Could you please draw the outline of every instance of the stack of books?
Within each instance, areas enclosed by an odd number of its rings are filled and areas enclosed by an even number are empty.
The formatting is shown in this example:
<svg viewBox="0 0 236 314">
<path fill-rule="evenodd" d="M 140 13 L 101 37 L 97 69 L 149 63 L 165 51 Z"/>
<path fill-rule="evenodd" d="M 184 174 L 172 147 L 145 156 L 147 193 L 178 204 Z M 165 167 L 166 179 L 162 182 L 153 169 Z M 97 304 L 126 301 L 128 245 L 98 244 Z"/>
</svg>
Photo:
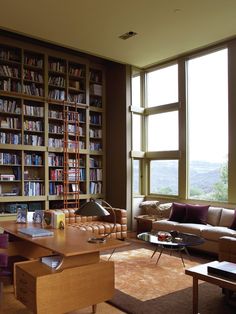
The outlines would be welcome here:
<svg viewBox="0 0 236 314">
<path fill-rule="evenodd" d="M 215 262 L 217 263 L 210 265 L 212 266 L 208 266 L 208 274 L 222 277 L 226 279 L 232 280 L 236 280 L 236 264 L 231 262 L 224 261 L 222 262 Z"/>
</svg>

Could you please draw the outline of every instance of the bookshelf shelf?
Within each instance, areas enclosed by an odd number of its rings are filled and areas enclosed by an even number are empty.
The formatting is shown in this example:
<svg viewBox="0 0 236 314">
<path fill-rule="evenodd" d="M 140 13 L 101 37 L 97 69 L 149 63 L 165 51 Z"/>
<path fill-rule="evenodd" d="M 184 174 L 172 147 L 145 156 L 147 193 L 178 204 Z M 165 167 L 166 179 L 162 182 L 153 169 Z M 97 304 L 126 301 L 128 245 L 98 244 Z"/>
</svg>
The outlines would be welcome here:
<svg viewBox="0 0 236 314">
<path fill-rule="evenodd" d="M 46 47 L 40 47 L 35 44 L 4 37 L 0 35 L 0 174 L 16 174 L 18 179 L 7 181 L 0 181 L 0 210 L 4 212 L 5 204 L 24 203 L 31 204 L 35 203 L 43 209 L 63 208 L 63 191 L 64 125 L 64 114 L 63 109 L 66 101 L 71 111 L 76 111 L 77 115 L 72 115 L 68 120 L 68 142 L 68 149 L 69 159 L 72 164 L 75 157 L 75 150 L 72 144 L 76 138 L 73 131 L 73 126 L 76 116 L 78 117 L 79 133 L 78 139 L 79 153 L 79 200 L 87 200 L 91 197 L 104 197 L 105 189 L 105 184 L 103 176 L 104 160 L 104 109 L 105 103 L 104 88 L 105 82 L 104 69 L 102 65 L 93 63 L 87 58 L 82 58 L 72 53 Z M 97 160 L 98 166 L 90 166 L 90 158 Z M 73 192 L 73 181 L 69 181 Z M 69 200 L 74 195 L 68 195 Z"/>
</svg>

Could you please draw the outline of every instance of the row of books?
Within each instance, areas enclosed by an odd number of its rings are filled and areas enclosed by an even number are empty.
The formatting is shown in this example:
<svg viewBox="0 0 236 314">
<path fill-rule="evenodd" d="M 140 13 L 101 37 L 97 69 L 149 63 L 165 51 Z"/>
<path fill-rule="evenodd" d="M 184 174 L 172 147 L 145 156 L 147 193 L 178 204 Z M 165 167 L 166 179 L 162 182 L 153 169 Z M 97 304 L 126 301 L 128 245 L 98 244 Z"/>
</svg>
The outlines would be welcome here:
<svg viewBox="0 0 236 314">
<path fill-rule="evenodd" d="M 49 78 L 48 83 L 49 85 L 53 85 L 64 88 L 65 86 L 65 78 L 61 76 L 54 76 L 50 75 Z"/>
<path fill-rule="evenodd" d="M 101 194 L 102 192 L 102 183 L 100 182 L 90 182 L 90 194 Z"/>
<path fill-rule="evenodd" d="M 57 155 L 54 153 L 49 153 L 48 158 L 48 165 L 51 166 L 63 166 L 63 156 L 59 155 Z"/>
<path fill-rule="evenodd" d="M 31 153 L 29 154 L 25 153 L 24 159 L 25 165 L 34 165 L 36 166 L 41 165 L 39 166 L 43 165 L 43 160 L 42 155 L 40 155 L 36 153 Z"/>
<path fill-rule="evenodd" d="M 0 127 L 3 128 L 20 129 L 21 127 L 21 123 L 19 118 L 5 117 L 7 118 L 4 118 L 0 119 Z"/>
<path fill-rule="evenodd" d="M 24 185 L 24 195 L 27 196 L 35 196 L 44 195 L 45 193 L 45 191 L 44 184 L 40 182 L 25 182 Z"/>
<path fill-rule="evenodd" d="M 65 92 L 66 91 L 57 89 L 54 89 L 50 90 L 48 95 L 49 97 L 50 98 L 56 100 L 61 100 L 61 101 L 65 100 Z"/>
<path fill-rule="evenodd" d="M 70 66 L 69 70 L 69 74 L 70 76 L 74 76 L 82 78 L 86 77 L 85 76 L 85 70 L 82 68 L 74 67 Z"/>
<path fill-rule="evenodd" d="M 66 68 L 64 63 L 63 63 L 59 61 L 49 61 L 49 70 L 51 71 L 64 73 Z"/>
<path fill-rule="evenodd" d="M 43 59 L 38 57 L 30 56 L 25 55 L 24 58 L 24 64 L 26 65 L 42 68 L 43 66 Z"/>
<path fill-rule="evenodd" d="M 43 125 L 44 125 L 42 121 L 26 120 L 24 122 L 24 130 L 31 131 L 43 131 Z"/>
<path fill-rule="evenodd" d="M 89 132 L 89 136 L 92 138 L 102 138 L 102 130 L 100 129 L 94 129 L 90 128 Z"/>
<path fill-rule="evenodd" d="M 100 168 L 102 167 L 102 163 L 101 159 L 90 157 L 89 160 L 89 164 L 90 168 L 96 168 L 100 167 Z"/>
<path fill-rule="evenodd" d="M 41 146 L 43 145 L 43 137 L 41 136 L 29 134 L 25 134 L 24 137 L 24 144 L 26 145 Z"/>
<path fill-rule="evenodd" d="M 49 131 L 50 133 L 63 134 L 64 130 L 64 126 L 62 125 L 55 124 L 49 123 Z"/>
<path fill-rule="evenodd" d="M 13 80 L 9 78 L 8 80 L 3 80 L 5 79 L 0 80 L 0 90 L 11 92 L 15 92 L 20 93 L 22 89 L 21 87 L 21 83 Z"/>
<path fill-rule="evenodd" d="M 102 123 L 102 115 L 100 114 L 90 114 L 90 123 L 92 124 L 101 125 Z"/>
<path fill-rule="evenodd" d="M 13 67 L 6 65 L 0 65 L 0 75 L 3 76 L 8 76 L 10 77 L 19 78 L 19 74 L 20 74 L 18 67 Z"/>
<path fill-rule="evenodd" d="M 56 195 L 58 196 L 62 194 L 63 192 L 63 184 L 59 183 L 61 184 L 54 183 L 56 182 L 49 182 L 49 195 Z"/>
<path fill-rule="evenodd" d="M 69 93 L 68 96 L 68 101 L 70 102 L 81 103 L 85 103 L 85 95 L 80 93 L 78 94 L 73 94 Z"/>
<path fill-rule="evenodd" d="M 102 108 L 102 98 L 100 97 L 96 97 L 95 95 L 91 95 L 93 96 L 90 96 L 90 106 L 99 107 L 97 108 Z"/>
<path fill-rule="evenodd" d="M 12 49 L 2 48 L 1 46 L 0 51 L 0 59 L 8 61 L 13 61 L 20 62 L 20 51 L 15 50 L 17 49 Z"/>
<path fill-rule="evenodd" d="M 43 117 L 44 115 L 44 108 L 40 106 L 28 105 L 24 104 L 23 107 L 24 116 L 25 115 L 40 117 Z"/>
<path fill-rule="evenodd" d="M 5 153 L 1 152 L 0 155 L 0 164 L 3 165 L 19 165 L 21 163 L 21 159 L 19 155 L 14 153 Z"/>
<path fill-rule="evenodd" d="M 12 144 L 16 145 L 21 144 L 22 141 L 21 134 L 10 133 L 0 132 L 0 144 Z"/>
<path fill-rule="evenodd" d="M 93 181 L 101 181 L 102 179 L 102 169 L 100 168 L 96 169 L 90 169 L 90 180 Z"/>
<path fill-rule="evenodd" d="M 15 100 L 6 99 L 0 98 L 0 111 L 3 112 L 13 113 L 20 114 L 21 112 L 21 107 L 19 103 Z"/>
<path fill-rule="evenodd" d="M 90 87 L 90 93 L 98 96 L 102 96 L 102 85 L 96 84 L 91 84 Z"/>
<path fill-rule="evenodd" d="M 43 83 L 43 78 L 42 74 L 39 73 L 35 71 L 30 70 L 26 70 L 25 68 L 24 73 L 24 79 L 27 80 L 34 81 L 39 83 Z"/>
<path fill-rule="evenodd" d="M 63 180 L 63 169 L 50 169 L 50 180 L 56 181 Z"/>
<path fill-rule="evenodd" d="M 100 143 L 94 142 L 90 142 L 90 150 L 93 151 L 101 151 L 102 149 L 102 144 Z"/>
<path fill-rule="evenodd" d="M 35 85 L 35 83 L 31 83 L 29 84 L 23 84 L 23 93 L 24 93 L 28 95 L 38 96 L 43 97 L 44 95 L 44 89 L 42 87 L 38 86 Z"/>
<path fill-rule="evenodd" d="M 63 119 L 63 112 L 59 111 L 49 110 L 48 115 L 49 118 L 59 119 Z"/>
</svg>

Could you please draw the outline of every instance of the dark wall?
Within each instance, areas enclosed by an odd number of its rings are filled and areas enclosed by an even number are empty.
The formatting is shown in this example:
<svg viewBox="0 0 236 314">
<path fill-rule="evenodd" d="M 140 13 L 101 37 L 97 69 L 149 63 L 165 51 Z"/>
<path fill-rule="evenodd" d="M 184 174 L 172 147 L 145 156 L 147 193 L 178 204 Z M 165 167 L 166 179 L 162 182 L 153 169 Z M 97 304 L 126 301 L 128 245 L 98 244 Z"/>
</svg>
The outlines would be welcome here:
<svg viewBox="0 0 236 314">
<path fill-rule="evenodd" d="M 127 201 L 126 197 L 127 193 L 127 175 L 126 166 L 127 162 L 126 157 L 127 156 L 126 149 L 127 140 L 126 129 L 126 67 L 125 65 L 109 62 L 106 68 L 106 142 L 106 199 L 112 206 L 126 209 Z"/>
</svg>

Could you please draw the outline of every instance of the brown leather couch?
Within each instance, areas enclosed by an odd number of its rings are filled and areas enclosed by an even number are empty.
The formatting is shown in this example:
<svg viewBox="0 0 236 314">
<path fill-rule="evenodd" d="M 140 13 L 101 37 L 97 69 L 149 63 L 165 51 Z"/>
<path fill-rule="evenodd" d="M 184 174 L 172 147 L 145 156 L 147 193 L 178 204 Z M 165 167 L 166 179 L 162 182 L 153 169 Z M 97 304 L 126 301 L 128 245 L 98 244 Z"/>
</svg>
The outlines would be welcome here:
<svg viewBox="0 0 236 314">
<path fill-rule="evenodd" d="M 75 210 L 71 209 L 67 210 L 64 209 L 66 225 L 70 226 L 75 227 L 81 230 L 90 231 L 97 235 L 102 236 L 108 233 L 112 230 L 114 224 L 113 223 L 114 219 L 112 218 L 112 212 L 110 216 L 99 217 L 95 216 L 85 216 L 75 215 Z M 127 236 L 127 212 L 123 209 L 113 208 L 116 216 L 116 225 L 110 236 L 110 237 L 120 239 L 125 239 Z M 109 208 L 105 208 L 108 210 L 109 212 Z"/>
</svg>

